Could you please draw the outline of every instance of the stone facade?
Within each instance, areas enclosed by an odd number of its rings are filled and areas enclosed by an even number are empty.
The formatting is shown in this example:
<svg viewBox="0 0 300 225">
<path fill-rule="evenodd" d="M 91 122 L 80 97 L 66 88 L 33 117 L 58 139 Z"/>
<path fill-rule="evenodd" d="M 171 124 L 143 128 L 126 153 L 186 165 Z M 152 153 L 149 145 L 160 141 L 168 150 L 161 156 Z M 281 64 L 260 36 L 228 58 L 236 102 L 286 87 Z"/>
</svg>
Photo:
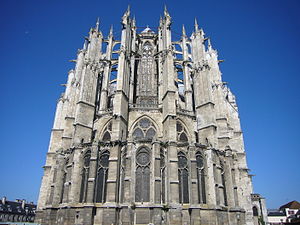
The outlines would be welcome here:
<svg viewBox="0 0 300 225">
<path fill-rule="evenodd" d="M 121 40 L 115 40 L 112 28 L 107 38 L 103 37 L 97 21 L 96 27 L 91 29 L 83 47 L 78 52 L 75 69 L 69 72 L 66 89 L 58 101 L 57 107 L 38 203 L 36 222 L 43 224 L 82 224 L 154 224 L 253 225 L 253 218 L 251 197 L 252 184 L 247 165 L 237 105 L 233 94 L 221 78 L 217 54 L 195 20 L 195 29 L 190 38 L 186 34 L 183 26 L 181 39 L 175 42 L 171 38 L 171 18 L 166 8 L 156 33 L 147 27 L 142 32 L 138 32 L 135 22 L 131 17 L 129 8 L 122 17 L 122 25 Z"/>
</svg>

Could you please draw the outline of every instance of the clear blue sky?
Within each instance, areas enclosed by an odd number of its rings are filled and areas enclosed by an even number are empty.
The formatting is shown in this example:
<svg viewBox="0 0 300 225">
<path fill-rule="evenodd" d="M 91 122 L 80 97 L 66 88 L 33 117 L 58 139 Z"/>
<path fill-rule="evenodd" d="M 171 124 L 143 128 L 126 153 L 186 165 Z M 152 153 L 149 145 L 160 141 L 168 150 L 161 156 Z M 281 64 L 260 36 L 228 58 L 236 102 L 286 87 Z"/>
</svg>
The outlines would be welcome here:
<svg viewBox="0 0 300 225">
<path fill-rule="evenodd" d="M 194 17 L 198 17 L 198 22 L 212 41 L 213 47 L 218 50 L 220 58 L 226 60 L 221 66 L 223 77 L 237 97 L 244 136 L 248 162 L 253 177 L 254 191 L 266 196 L 268 208 L 276 208 L 291 200 L 300 200 L 299 149 L 300 103 L 299 99 L 300 67 L 300 15 L 300 1 L 296 0 L 277 1 L 273 0 L 233 1 L 196 0 L 192 1 L 156 0 L 107 1 L 97 0 L 93 1 L 27 0 L 1 0 L 0 5 L 0 41 L 1 45 L 0 60 L 0 93 L 1 101 L 0 122 L 1 126 L 0 133 L 1 146 L 0 157 L 0 195 L 6 196 L 10 199 L 21 198 L 36 201 L 41 180 L 57 99 L 64 88 L 59 85 L 66 82 L 68 72 L 74 65 L 67 61 L 75 58 L 77 49 L 82 47 L 84 38 L 88 33 L 90 27 L 94 26 L 97 16 L 101 21 L 101 30 L 107 36 L 110 25 L 114 25 L 116 31 L 120 31 L 120 19 L 129 3 L 136 17 L 138 26 L 158 26 L 159 17 L 163 12 L 163 5 L 166 3 L 173 20 L 173 37 L 177 39 L 183 23 L 190 35 L 193 28 Z"/>
</svg>

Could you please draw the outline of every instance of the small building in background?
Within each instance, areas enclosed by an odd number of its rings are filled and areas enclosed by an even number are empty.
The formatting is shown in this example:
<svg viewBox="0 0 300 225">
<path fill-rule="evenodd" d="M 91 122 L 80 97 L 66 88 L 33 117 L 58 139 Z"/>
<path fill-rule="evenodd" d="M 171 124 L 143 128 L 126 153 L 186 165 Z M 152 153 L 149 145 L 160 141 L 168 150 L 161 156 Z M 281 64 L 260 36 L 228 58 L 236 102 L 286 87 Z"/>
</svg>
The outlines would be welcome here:
<svg viewBox="0 0 300 225">
<path fill-rule="evenodd" d="M 259 194 L 251 194 L 252 208 L 254 220 L 254 224 L 257 225 L 259 225 L 263 223 L 267 224 L 268 220 L 265 198 L 264 198 Z"/>
<path fill-rule="evenodd" d="M 272 209 L 268 210 L 268 220 L 270 225 L 287 224 L 294 224 L 292 225 L 300 224 L 300 203 L 296 201 L 292 201 L 282 206 L 277 210 L 278 209 Z"/>
<path fill-rule="evenodd" d="M 15 201 L 10 201 L 6 200 L 6 196 L 5 198 L 4 196 L 0 202 L 0 223 L 3 222 L 33 222 L 35 218 L 36 205 L 32 202 L 26 202 L 26 200 L 22 200 L 18 199 Z"/>
</svg>

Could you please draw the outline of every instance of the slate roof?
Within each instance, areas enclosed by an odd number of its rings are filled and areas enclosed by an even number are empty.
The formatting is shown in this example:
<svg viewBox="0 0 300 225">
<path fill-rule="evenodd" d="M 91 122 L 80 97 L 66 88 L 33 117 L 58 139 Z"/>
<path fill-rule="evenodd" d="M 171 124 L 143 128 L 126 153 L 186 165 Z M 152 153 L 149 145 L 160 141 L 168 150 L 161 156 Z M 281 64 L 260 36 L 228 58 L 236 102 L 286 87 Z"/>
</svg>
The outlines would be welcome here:
<svg viewBox="0 0 300 225">
<path fill-rule="evenodd" d="M 292 201 L 286 204 L 281 206 L 280 209 L 290 208 L 291 209 L 300 209 L 300 203 L 297 201 Z"/>
<path fill-rule="evenodd" d="M 272 212 L 268 212 L 268 216 L 286 216 L 284 212 L 280 211 L 270 211 Z"/>
</svg>

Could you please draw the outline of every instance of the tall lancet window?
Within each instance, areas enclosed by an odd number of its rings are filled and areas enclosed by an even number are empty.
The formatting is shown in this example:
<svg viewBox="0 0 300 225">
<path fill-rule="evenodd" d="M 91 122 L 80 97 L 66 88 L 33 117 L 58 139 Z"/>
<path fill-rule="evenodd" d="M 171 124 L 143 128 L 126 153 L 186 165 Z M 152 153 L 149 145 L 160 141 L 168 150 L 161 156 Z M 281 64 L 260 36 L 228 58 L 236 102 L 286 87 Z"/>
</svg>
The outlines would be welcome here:
<svg viewBox="0 0 300 225">
<path fill-rule="evenodd" d="M 160 167 L 161 183 L 161 203 L 165 203 L 165 170 L 166 166 L 165 159 L 165 154 L 163 149 L 161 149 L 160 152 Z"/>
<path fill-rule="evenodd" d="M 188 142 L 188 138 L 186 130 L 182 124 L 181 122 L 177 121 L 176 125 L 177 133 L 177 140 L 180 142 Z"/>
<path fill-rule="evenodd" d="M 157 87 L 155 63 L 153 55 L 154 53 L 154 49 L 152 45 L 149 41 L 148 41 L 143 44 L 141 51 L 141 56 L 140 60 L 138 64 L 137 77 L 137 102 L 138 104 L 147 106 L 148 105 L 152 105 L 157 104 Z"/>
<path fill-rule="evenodd" d="M 196 162 L 197 174 L 198 192 L 198 199 L 200 204 L 202 204 L 206 203 L 206 199 L 205 182 L 205 177 L 204 170 L 205 172 L 204 166 L 205 164 L 204 159 L 202 154 L 198 151 L 196 154 Z"/>
<path fill-rule="evenodd" d="M 90 164 L 91 152 L 89 151 L 87 151 L 84 156 L 83 159 L 83 165 L 81 173 L 81 184 L 80 197 L 79 202 L 86 202 L 88 186 L 88 180 L 89 176 Z"/>
<path fill-rule="evenodd" d="M 60 197 L 60 203 L 64 202 L 63 201 L 64 196 L 65 192 L 65 187 L 67 174 L 64 170 L 62 182 L 61 196 Z"/>
<path fill-rule="evenodd" d="M 149 202 L 150 200 L 150 151 L 147 147 L 143 146 L 137 151 L 136 156 L 136 173 L 135 194 L 135 201 L 138 202 Z"/>
<path fill-rule="evenodd" d="M 109 155 L 110 155 L 108 150 L 104 150 L 106 151 L 101 152 L 98 158 L 97 174 L 96 181 L 96 186 L 95 191 L 96 189 L 95 196 L 95 202 L 102 203 L 104 203 L 106 200 L 106 190 L 108 174 L 109 162 Z"/>
<path fill-rule="evenodd" d="M 112 130 L 112 122 L 109 122 L 105 128 L 103 133 L 102 140 L 105 141 L 109 141 L 111 140 Z"/>
<path fill-rule="evenodd" d="M 188 161 L 186 156 L 183 152 L 179 152 L 178 155 L 178 169 L 179 187 L 179 199 L 180 203 L 189 203 L 189 178 Z"/>
<path fill-rule="evenodd" d="M 63 169 L 62 184 L 61 190 L 60 203 L 63 203 L 64 201 L 64 196 L 68 194 L 67 177 L 68 179 L 68 167 L 69 161 L 70 160 L 66 159 Z"/>
</svg>

